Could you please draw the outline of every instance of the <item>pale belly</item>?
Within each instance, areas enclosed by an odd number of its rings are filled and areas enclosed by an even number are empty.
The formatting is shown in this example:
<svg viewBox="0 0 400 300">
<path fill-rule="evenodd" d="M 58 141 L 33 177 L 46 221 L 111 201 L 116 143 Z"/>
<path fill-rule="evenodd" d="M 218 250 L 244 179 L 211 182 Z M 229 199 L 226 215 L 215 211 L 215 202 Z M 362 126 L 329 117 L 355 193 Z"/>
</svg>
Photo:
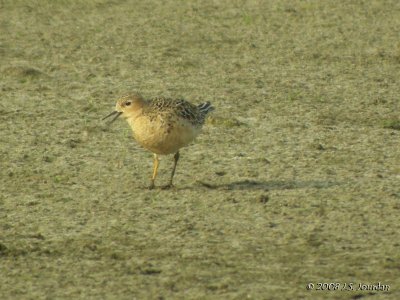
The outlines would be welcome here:
<svg viewBox="0 0 400 300">
<path fill-rule="evenodd" d="M 194 126 L 186 120 L 177 120 L 171 123 L 171 127 L 160 119 L 158 119 L 151 121 L 145 117 L 139 117 L 129 125 L 131 125 L 133 131 L 133 135 L 136 141 L 145 148 L 156 154 L 169 154 L 176 153 L 181 148 L 186 146 L 195 139 L 200 132 L 200 128 Z"/>
</svg>

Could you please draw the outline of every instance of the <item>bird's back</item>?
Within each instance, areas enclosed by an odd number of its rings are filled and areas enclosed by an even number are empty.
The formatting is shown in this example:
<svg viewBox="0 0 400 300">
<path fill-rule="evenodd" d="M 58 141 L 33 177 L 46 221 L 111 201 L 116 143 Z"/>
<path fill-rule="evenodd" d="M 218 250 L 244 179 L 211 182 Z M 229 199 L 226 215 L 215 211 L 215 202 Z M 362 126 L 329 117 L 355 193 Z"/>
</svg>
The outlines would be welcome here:
<svg viewBox="0 0 400 300">
<path fill-rule="evenodd" d="M 205 118 L 208 112 L 212 111 L 214 109 L 209 102 L 204 103 L 197 106 L 192 104 L 184 99 L 177 99 L 158 97 L 160 98 L 155 98 L 149 101 L 147 106 L 143 110 L 143 115 L 147 115 L 149 118 L 153 119 L 160 115 L 167 117 L 179 118 L 186 121 L 190 122 L 194 126 L 199 126 L 201 127 L 204 123 Z"/>
</svg>

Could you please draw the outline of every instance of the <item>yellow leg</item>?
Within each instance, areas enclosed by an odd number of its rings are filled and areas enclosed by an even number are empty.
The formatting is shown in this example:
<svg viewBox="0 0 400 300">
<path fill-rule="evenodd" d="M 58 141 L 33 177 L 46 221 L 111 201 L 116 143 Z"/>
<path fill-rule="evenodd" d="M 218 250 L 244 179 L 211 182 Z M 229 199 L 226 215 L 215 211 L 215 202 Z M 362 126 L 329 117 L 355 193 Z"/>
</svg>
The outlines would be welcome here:
<svg viewBox="0 0 400 300">
<path fill-rule="evenodd" d="M 159 159 L 157 155 L 158 154 L 154 154 L 153 169 L 153 173 L 151 181 L 149 188 L 149 189 L 153 189 L 155 186 L 154 181 L 155 183 L 155 177 L 156 179 L 159 163 Z"/>
</svg>

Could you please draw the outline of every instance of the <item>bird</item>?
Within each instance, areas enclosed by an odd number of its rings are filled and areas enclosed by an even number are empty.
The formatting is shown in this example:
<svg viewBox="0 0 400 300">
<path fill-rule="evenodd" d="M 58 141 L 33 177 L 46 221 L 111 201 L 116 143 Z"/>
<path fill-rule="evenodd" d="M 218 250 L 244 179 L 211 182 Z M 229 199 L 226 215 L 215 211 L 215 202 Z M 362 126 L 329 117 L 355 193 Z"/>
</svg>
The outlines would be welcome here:
<svg viewBox="0 0 400 300">
<path fill-rule="evenodd" d="M 120 116 L 126 119 L 132 130 L 134 139 L 144 148 L 153 153 L 153 171 L 149 187 L 149 189 L 155 188 L 155 180 L 157 176 L 160 155 L 174 154 L 174 163 L 168 184 L 162 188 L 166 189 L 173 187 L 173 180 L 180 155 L 179 150 L 183 147 L 188 146 L 199 134 L 207 116 L 214 108 L 209 101 L 195 105 L 183 99 L 177 99 L 165 97 L 158 97 L 146 100 L 139 93 L 129 93 L 119 98 L 116 103 L 115 110 L 103 118 L 104 120 L 112 116 L 114 116 L 109 123 L 112 123 Z"/>
</svg>

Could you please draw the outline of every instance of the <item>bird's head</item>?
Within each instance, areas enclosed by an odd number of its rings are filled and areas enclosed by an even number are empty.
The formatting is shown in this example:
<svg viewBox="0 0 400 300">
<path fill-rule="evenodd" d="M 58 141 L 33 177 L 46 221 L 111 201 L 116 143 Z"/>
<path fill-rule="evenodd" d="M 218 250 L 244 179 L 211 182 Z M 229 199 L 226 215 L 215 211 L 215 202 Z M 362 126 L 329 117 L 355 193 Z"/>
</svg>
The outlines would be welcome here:
<svg viewBox="0 0 400 300">
<path fill-rule="evenodd" d="M 115 108 L 115 110 L 105 117 L 104 116 L 103 120 L 109 117 L 114 116 L 114 117 L 110 122 L 110 123 L 114 122 L 121 114 L 124 118 L 129 118 L 133 117 L 133 118 L 139 114 L 145 103 L 145 101 L 141 95 L 137 94 L 130 94 L 123 96 L 117 100 Z"/>
</svg>

